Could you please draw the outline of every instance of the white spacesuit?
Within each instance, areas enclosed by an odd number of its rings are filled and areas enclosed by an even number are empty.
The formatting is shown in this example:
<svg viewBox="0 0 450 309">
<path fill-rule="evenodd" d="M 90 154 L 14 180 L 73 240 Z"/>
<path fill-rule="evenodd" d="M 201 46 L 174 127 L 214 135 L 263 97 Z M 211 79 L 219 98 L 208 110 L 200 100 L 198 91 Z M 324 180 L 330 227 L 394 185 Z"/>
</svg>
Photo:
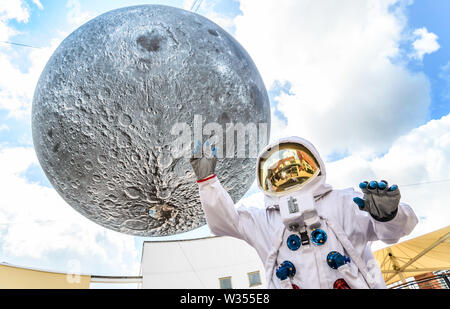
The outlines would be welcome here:
<svg viewBox="0 0 450 309">
<path fill-rule="evenodd" d="M 265 193 L 265 208 L 249 208 L 242 206 L 236 209 L 231 198 L 214 174 L 215 160 L 203 157 L 190 159 L 198 180 L 200 197 L 208 225 L 213 234 L 220 236 L 231 236 L 244 240 L 255 248 L 265 267 L 268 288 L 333 288 L 337 289 L 354 288 L 386 288 L 381 272 L 370 248 L 370 241 L 381 240 L 389 244 L 397 242 L 399 238 L 410 233 L 418 221 L 412 209 L 404 203 L 399 203 L 400 194 L 396 185 L 388 187 L 386 181 L 360 184 L 364 195 L 351 189 L 335 190 L 325 183 L 326 177 L 325 166 L 314 146 L 307 141 L 297 137 L 288 137 L 267 146 L 261 153 L 257 162 L 257 181 L 259 188 Z"/>
</svg>

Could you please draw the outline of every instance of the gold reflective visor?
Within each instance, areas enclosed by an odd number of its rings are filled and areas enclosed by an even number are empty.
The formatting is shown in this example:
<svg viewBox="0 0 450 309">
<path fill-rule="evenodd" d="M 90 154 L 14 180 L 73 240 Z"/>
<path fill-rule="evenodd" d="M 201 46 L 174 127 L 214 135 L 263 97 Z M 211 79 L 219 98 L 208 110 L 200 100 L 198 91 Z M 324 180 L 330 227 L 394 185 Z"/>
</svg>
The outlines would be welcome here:
<svg viewBox="0 0 450 309">
<path fill-rule="evenodd" d="M 281 193 L 298 189 L 307 183 L 311 179 L 318 175 L 320 171 L 319 165 L 311 152 L 305 146 L 295 143 L 283 143 L 278 146 L 273 148 L 265 155 L 260 159 L 258 169 L 258 180 L 264 191 L 272 193 Z"/>
</svg>

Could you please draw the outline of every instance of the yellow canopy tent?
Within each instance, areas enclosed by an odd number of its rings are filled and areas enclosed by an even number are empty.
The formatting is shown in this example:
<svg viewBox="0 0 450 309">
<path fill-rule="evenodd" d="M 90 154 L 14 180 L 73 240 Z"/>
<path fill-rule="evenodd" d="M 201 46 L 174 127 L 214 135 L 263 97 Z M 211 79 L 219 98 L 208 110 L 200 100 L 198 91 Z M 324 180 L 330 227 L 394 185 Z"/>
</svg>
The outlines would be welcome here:
<svg viewBox="0 0 450 309">
<path fill-rule="evenodd" d="M 400 281 L 405 282 L 405 279 L 419 274 L 441 270 L 450 270 L 450 226 L 438 230 L 394 245 L 374 252 L 375 257 L 379 264 L 385 281 L 387 285 Z"/>
</svg>

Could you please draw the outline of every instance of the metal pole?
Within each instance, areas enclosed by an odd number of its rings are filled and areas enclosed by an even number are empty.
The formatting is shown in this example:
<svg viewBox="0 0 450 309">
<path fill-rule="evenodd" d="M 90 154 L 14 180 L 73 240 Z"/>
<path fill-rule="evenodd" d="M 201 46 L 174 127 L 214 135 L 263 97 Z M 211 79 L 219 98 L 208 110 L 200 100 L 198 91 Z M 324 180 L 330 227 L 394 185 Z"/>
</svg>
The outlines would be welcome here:
<svg viewBox="0 0 450 309">
<path fill-rule="evenodd" d="M 450 289 L 450 281 L 447 275 L 448 274 L 444 274 L 443 276 L 442 274 L 442 277 L 446 285 L 447 289 Z"/>
<path fill-rule="evenodd" d="M 398 269 L 395 269 L 399 274 L 410 265 L 412 264 L 421 257 L 430 251 L 450 237 L 450 233 L 447 233 L 431 245 L 418 254 L 407 263 Z M 394 274 L 392 275 L 386 279 L 386 282 L 390 281 L 392 278 L 396 276 L 396 274 Z"/>
</svg>

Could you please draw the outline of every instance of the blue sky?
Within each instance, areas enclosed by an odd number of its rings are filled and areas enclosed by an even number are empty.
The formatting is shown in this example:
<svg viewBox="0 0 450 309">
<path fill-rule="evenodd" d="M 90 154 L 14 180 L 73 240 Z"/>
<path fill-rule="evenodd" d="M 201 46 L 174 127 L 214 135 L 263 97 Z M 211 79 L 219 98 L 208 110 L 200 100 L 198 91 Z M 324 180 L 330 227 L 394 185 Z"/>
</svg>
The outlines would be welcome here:
<svg viewBox="0 0 450 309">
<path fill-rule="evenodd" d="M 407 13 L 408 21 L 411 28 L 417 28 L 426 27 L 431 32 L 435 33 L 439 37 L 438 42 L 441 47 L 435 52 L 428 55 L 423 59 L 423 63 L 411 63 L 411 70 L 423 71 L 430 79 L 432 90 L 431 94 L 432 98 L 432 103 L 430 107 L 430 119 L 437 119 L 450 113 L 450 105 L 448 99 L 443 94 L 449 86 L 448 81 L 440 77 L 442 67 L 446 65 L 450 58 L 450 36 L 448 32 L 449 26 L 449 22 L 450 2 L 446 1 L 414 1 Z"/>
<path fill-rule="evenodd" d="M 380 177 L 382 172 L 404 185 L 425 181 L 437 181 L 449 178 L 450 147 L 445 136 L 450 110 L 450 20 L 450 2 L 446 0 L 392 1 L 394 5 L 369 6 L 367 17 L 352 18 L 357 10 L 343 0 L 341 13 L 329 15 L 324 5 L 305 7 L 302 2 L 272 1 L 204 0 L 197 12 L 213 20 L 235 36 L 253 58 L 264 79 L 271 100 L 273 137 L 287 134 L 306 136 L 318 144 L 323 156 L 330 164 L 331 180 L 336 187 L 356 186 L 360 179 L 355 177 Z M 14 176 L 24 192 L 40 192 L 43 201 L 51 195 L 52 205 L 33 205 L 36 218 L 27 214 L 27 219 L 35 223 L 42 219 L 35 210 L 45 206 L 51 212 L 58 207 L 68 209 L 52 220 L 68 220 L 66 225 L 87 226 L 92 233 L 92 254 L 87 254 L 83 245 L 44 245 L 45 240 L 19 235 L 20 227 L 13 220 L 22 220 L 25 215 L 19 209 L 29 199 L 15 205 L 9 191 L 0 191 L 7 198 L 0 202 L 0 261 L 29 266 L 65 270 L 68 259 L 75 258 L 82 261 L 82 271 L 89 273 L 134 273 L 139 262 L 143 238 L 114 234 L 87 221 L 58 199 L 33 154 L 30 113 L 34 85 L 46 61 L 60 41 L 86 21 L 112 9 L 133 5 L 157 3 L 189 9 L 193 1 L 174 0 L 170 1 L 90 1 L 86 0 L 48 1 L 14 0 L 0 6 L 0 158 L 18 158 L 1 166 L 11 167 L 10 174 L 1 171 L 0 177 Z M 446 190 L 437 183 L 436 187 L 424 186 L 414 190 L 405 188 L 405 197 L 416 203 L 419 215 L 423 220 L 415 235 L 429 231 L 443 224 L 441 210 L 438 205 L 450 200 Z M 121 252 L 115 261 L 123 264 L 123 268 L 115 269 L 110 265 L 99 266 L 108 254 L 115 254 Z M 312 114 L 322 120 L 309 123 L 293 117 L 290 110 Z M 249 203 L 261 203 L 261 196 L 253 186 L 243 200 Z M 168 238 L 201 237 L 209 234 L 206 226 L 197 231 Z M 12 243 L 30 240 L 29 250 L 16 250 Z M 29 234 L 45 235 L 42 224 L 33 224 Z M 68 234 L 71 229 L 55 226 L 54 234 Z M 435 196 L 426 211 L 424 196 Z M 10 45 L 6 41 L 29 45 L 37 48 Z M 355 29 L 363 29 L 355 37 L 350 35 Z M 421 158 L 415 155 L 419 148 L 425 155 Z M 55 236 L 55 244 L 65 238 Z M 67 216 L 77 217 L 73 223 Z M 361 167 L 355 172 L 355 162 Z"/>
</svg>

